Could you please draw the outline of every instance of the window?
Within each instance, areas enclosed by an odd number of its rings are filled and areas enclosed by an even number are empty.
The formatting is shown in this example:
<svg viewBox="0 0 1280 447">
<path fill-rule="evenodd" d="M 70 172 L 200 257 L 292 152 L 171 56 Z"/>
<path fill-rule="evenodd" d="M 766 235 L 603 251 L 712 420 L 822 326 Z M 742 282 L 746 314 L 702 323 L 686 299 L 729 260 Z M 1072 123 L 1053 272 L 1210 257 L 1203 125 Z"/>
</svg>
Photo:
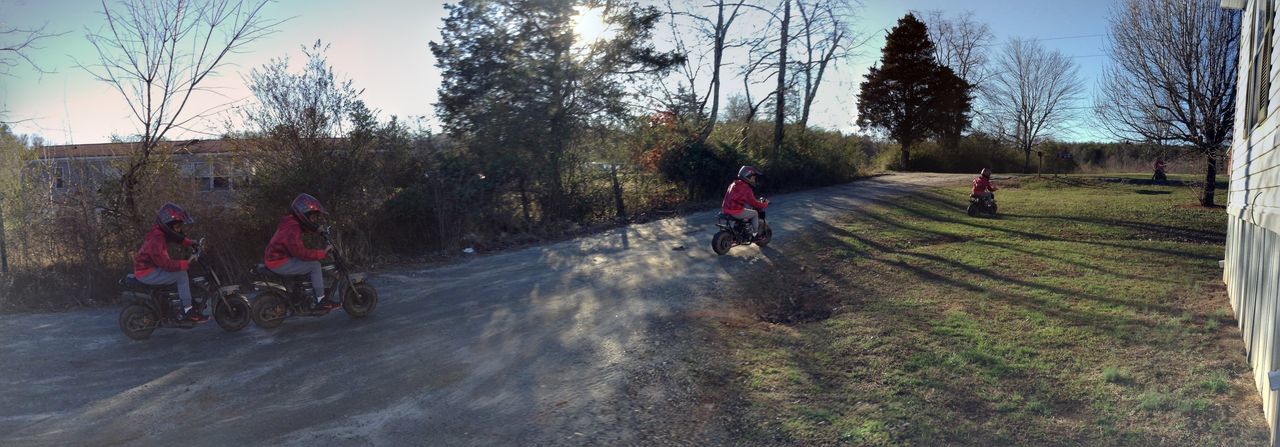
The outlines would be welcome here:
<svg viewBox="0 0 1280 447">
<path fill-rule="evenodd" d="M 1275 9 L 1272 0 L 1257 0 L 1255 4 L 1252 19 L 1253 24 L 1252 28 L 1253 32 L 1250 50 L 1249 88 L 1247 101 L 1246 120 L 1249 130 L 1258 125 L 1266 116 L 1269 105 L 1272 42 L 1273 34 Z"/>
<path fill-rule="evenodd" d="M 61 166 L 53 167 L 52 174 L 52 184 L 55 189 L 62 189 L 65 187 L 64 178 L 64 170 Z"/>
<path fill-rule="evenodd" d="M 196 163 L 193 168 L 193 174 L 200 191 L 223 191 L 232 189 L 232 182 L 229 176 L 227 167 L 216 163 Z"/>
</svg>

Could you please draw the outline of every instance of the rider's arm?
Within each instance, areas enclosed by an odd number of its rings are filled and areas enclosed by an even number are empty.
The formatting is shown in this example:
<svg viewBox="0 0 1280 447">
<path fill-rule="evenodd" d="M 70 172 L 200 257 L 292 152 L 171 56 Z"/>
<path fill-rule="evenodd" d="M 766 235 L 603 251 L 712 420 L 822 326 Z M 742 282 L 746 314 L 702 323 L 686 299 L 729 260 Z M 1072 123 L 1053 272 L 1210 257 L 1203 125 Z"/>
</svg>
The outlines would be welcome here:
<svg viewBox="0 0 1280 447">
<path fill-rule="evenodd" d="M 143 254 L 148 257 L 152 264 L 163 270 L 172 272 L 177 271 L 186 271 L 189 267 L 189 262 L 185 260 L 174 260 L 169 257 L 167 249 L 162 239 L 158 241 L 149 241 L 145 243 L 142 249 Z"/>
<path fill-rule="evenodd" d="M 753 189 L 749 187 L 744 187 L 740 188 L 735 188 L 735 193 L 742 204 L 748 205 L 752 208 L 759 210 L 763 209 L 769 205 L 765 202 L 757 200 Z"/>
<path fill-rule="evenodd" d="M 285 246 L 290 256 L 305 261 L 316 261 L 323 260 L 327 254 L 326 250 L 321 250 L 309 249 L 304 245 L 300 229 L 295 227 L 286 235 L 285 242 Z"/>
</svg>

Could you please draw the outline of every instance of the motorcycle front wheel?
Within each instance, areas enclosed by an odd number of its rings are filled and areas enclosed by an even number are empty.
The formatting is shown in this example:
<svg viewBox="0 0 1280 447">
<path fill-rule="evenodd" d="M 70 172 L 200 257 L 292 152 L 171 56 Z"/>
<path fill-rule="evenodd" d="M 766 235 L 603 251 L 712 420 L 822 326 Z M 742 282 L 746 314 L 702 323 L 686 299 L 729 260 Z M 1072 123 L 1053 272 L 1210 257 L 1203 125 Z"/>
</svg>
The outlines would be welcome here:
<svg viewBox="0 0 1280 447">
<path fill-rule="evenodd" d="M 214 318 L 218 325 L 224 330 L 228 332 L 235 332 L 240 330 L 247 326 L 251 318 L 252 309 L 246 297 L 237 294 L 226 297 L 225 300 L 219 300 L 215 301 L 213 313 Z"/>
<path fill-rule="evenodd" d="M 758 240 L 755 241 L 755 244 L 762 248 L 767 246 L 771 242 L 772 236 L 772 231 L 770 227 L 767 222 L 761 222 L 762 228 Z"/>
<path fill-rule="evenodd" d="M 344 311 L 352 318 L 362 318 L 367 316 L 375 310 L 378 298 L 376 289 L 367 283 L 354 284 L 348 291 L 342 302 Z"/>
<path fill-rule="evenodd" d="M 968 205 L 967 209 L 967 213 L 969 217 L 975 217 L 978 213 L 978 204 L 976 203 L 972 203 L 972 202 Z"/>
<path fill-rule="evenodd" d="M 723 255 L 727 253 L 734 244 L 733 237 L 728 231 L 721 230 L 713 237 L 712 244 L 713 251 L 719 255 Z"/>
</svg>

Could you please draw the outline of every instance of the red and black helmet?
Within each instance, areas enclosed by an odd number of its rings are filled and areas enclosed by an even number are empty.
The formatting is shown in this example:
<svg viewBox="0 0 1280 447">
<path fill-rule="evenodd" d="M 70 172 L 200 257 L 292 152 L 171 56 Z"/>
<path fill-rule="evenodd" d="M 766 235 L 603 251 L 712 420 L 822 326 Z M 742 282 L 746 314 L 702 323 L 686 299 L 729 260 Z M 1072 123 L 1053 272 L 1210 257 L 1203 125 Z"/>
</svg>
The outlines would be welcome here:
<svg viewBox="0 0 1280 447">
<path fill-rule="evenodd" d="M 741 166 L 738 172 L 738 178 L 748 182 L 751 186 L 755 187 L 755 181 L 751 180 L 751 176 L 764 176 L 761 172 L 755 168 L 751 166 L 743 165 L 745 166 Z"/>
<path fill-rule="evenodd" d="M 194 224 L 195 220 L 191 215 L 178 205 L 171 203 L 167 203 L 158 210 L 156 222 L 169 239 L 175 242 L 179 242 L 186 239 L 185 234 L 174 229 L 173 225 L 177 223 L 183 223 L 187 225 Z"/>
<path fill-rule="evenodd" d="M 983 168 L 980 172 L 980 176 L 984 178 L 989 178 L 991 174 L 991 170 L 988 168 Z"/>
<path fill-rule="evenodd" d="M 305 228 L 314 231 L 319 229 L 320 223 L 311 217 L 314 213 L 318 213 L 322 215 L 328 215 L 327 211 L 319 200 L 308 194 L 304 193 L 299 195 L 295 198 L 290 206 L 290 211 L 299 221 Z"/>
</svg>

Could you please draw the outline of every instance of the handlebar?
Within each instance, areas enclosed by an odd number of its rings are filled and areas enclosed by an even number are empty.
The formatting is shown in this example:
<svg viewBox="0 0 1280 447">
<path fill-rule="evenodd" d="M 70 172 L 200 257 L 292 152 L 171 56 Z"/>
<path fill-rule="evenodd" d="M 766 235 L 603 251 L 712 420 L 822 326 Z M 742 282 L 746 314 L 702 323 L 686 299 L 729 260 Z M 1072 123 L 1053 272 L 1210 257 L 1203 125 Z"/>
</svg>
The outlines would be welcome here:
<svg viewBox="0 0 1280 447">
<path fill-rule="evenodd" d="M 205 238 L 202 237 L 195 242 L 192 246 L 192 258 L 200 258 L 204 250 L 204 246 Z"/>
</svg>

